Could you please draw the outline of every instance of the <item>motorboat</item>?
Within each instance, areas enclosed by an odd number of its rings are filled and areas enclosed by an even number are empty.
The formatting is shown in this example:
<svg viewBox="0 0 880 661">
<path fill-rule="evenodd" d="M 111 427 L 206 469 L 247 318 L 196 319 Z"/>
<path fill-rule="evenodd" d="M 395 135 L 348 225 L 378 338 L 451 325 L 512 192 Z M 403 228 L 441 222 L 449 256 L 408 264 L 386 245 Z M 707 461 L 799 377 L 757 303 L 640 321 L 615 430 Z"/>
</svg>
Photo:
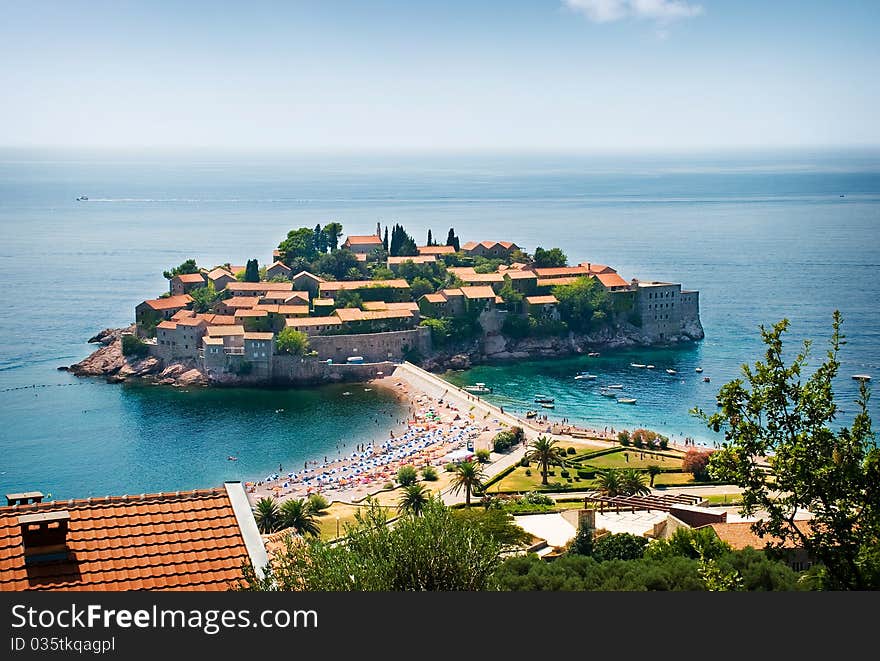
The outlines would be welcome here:
<svg viewBox="0 0 880 661">
<path fill-rule="evenodd" d="M 605 397 L 614 398 L 618 395 L 614 392 L 608 390 L 604 388 L 600 390 L 600 394 Z"/>
<path fill-rule="evenodd" d="M 231 456 L 231 455 L 227 457 L 228 462 L 229 461 L 236 461 L 239 459 L 235 456 Z"/>
<path fill-rule="evenodd" d="M 482 394 L 491 393 L 492 389 L 489 387 L 487 387 L 485 383 L 478 382 L 472 386 L 465 386 L 464 389 L 469 392 L 477 394 Z"/>
<path fill-rule="evenodd" d="M 614 384 L 612 385 L 608 385 L 607 388 L 620 390 L 623 389 L 623 385 L 621 384 Z"/>
<path fill-rule="evenodd" d="M 525 417 L 528 419 L 534 418 L 537 416 L 537 412 L 533 410 L 529 410 L 528 412 L 527 410 Z"/>
<path fill-rule="evenodd" d="M 598 376 L 584 372 L 580 372 L 575 376 L 575 380 L 596 380 Z"/>
<path fill-rule="evenodd" d="M 78 197 L 77 196 L 76 201 L 88 201 L 88 196 L 84 195 L 82 195 Z"/>
<path fill-rule="evenodd" d="M 655 367 L 655 365 L 649 364 L 647 366 L 646 364 L 646 369 L 654 369 Z"/>
<path fill-rule="evenodd" d="M 698 367 L 694 369 L 696 373 L 702 373 L 704 368 Z"/>
<path fill-rule="evenodd" d="M 855 380 L 860 381 L 867 382 L 871 381 L 872 377 L 870 375 L 864 374 L 854 374 L 856 375 L 852 375 L 852 379 Z"/>
<path fill-rule="evenodd" d="M 596 357 L 600 356 L 600 353 L 598 352 L 590 352 L 586 355 L 588 355 L 588 357 Z"/>
<path fill-rule="evenodd" d="M 544 395 L 535 395 L 534 401 L 537 403 L 554 403 L 554 398 Z"/>
<path fill-rule="evenodd" d="M 638 401 L 634 398 L 620 397 L 621 398 L 617 398 L 617 403 L 620 404 L 628 404 L 632 405 L 636 403 Z"/>
<path fill-rule="evenodd" d="M 707 383 L 710 382 L 710 377 L 706 376 L 705 375 L 702 379 L 702 381 Z"/>
<path fill-rule="evenodd" d="M 540 405 L 544 408 L 549 409 L 553 409 L 555 408 L 555 404 L 551 403 L 543 403 Z"/>
<path fill-rule="evenodd" d="M 345 396 L 350 396 L 352 392 L 346 391 L 342 393 L 344 397 Z"/>
<path fill-rule="evenodd" d="M 667 368 L 666 371 L 666 373 L 670 375 L 674 375 L 677 374 L 677 371 L 673 369 L 669 368 Z"/>
<path fill-rule="evenodd" d="M 645 364 L 635 363 L 631 363 L 630 366 L 634 368 L 646 368 L 646 366 Z"/>
</svg>

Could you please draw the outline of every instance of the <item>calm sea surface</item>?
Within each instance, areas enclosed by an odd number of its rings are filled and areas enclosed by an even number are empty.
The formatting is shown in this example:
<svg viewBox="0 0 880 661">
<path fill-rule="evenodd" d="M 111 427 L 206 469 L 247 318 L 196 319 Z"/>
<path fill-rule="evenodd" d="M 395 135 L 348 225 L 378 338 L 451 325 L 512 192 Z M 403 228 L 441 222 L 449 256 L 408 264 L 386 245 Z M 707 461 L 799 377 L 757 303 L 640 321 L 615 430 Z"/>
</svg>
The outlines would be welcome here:
<svg viewBox="0 0 880 661">
<path fill-rule="evenodd" d="M 483 381 L 496 388 L 491 400 L 523 411 L 537 392 L 556 397 L 555 415 L 602 427 L 643 425 L 711 441 L 709 433 L 687 411 L 696 404 L 712 410 L 718 386 L 737 375 L 740 363 L 759 357 L 758 325 L 790 318 L 793 339 L 813 337 L 820 356 L 835 307 L 844 313 L 847 338 L 837 390 L 846 422 L 853 410 L 854 373 L 879 374 L 880 155 L 871 153 L 601 158 L 544 156 L 332 157 L 46 154 L 0 151 L 0 275 L 6 294 L 0 313 L 0 491 L 40 489 L 61 498 L 215 486 L 225 479 L 259 478 L 281 465 L 295 467 L 384 433 L 400 410 L 386 394 L 354 386 L 301 390 L 182 390 L 114 385 L 76 378 L 55 369 L 81 359 L 93 348 L 84 342 L 100 328 L 129 324 L 135 304 L 166 289 L 161 271 L 192 256 L 205 265 L 257 257 L 263 264 L 289 228 L 337 220 L 354 233 L 369 233 L 377 223 L 401 222 L 423 243 L 428 227 L 441 239 L 452 226 L 463 239 L 509 239 L 527 248 L 561 246 L 572 260 L 612 264 L 625 278 L 668 279 L 699 290 L 706 340 L 684 348 L 603 353 L 602 357 L 484 367 L 451 376 L 460 383 Z M 598 385 L 620 383 L 638 404 L 628 407 L 597 395 Z M 594 384 L 571 378 L 582 369 L 600 376 Z M 653 372 L 629 368 L 629 362 L 656 364 Z M 704 384 L 693 369 L 699 365 L 713 381 Z"/>
</svg>

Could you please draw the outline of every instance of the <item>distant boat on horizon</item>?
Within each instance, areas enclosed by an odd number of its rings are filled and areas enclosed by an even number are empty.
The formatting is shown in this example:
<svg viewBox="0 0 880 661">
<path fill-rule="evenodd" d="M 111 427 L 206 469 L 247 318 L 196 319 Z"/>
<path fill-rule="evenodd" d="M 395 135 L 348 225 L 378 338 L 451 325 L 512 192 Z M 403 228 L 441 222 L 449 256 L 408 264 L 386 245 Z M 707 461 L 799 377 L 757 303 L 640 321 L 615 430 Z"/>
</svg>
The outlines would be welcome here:
<svg viewBox="0 0 880 661">
<path fill-rule="evenodd" d="M 628 404 L 632 405 L 636 403 L 638 401 L 634 398 L 633 398 L 619 397 L 621 398 L 617 398 L 617 403 L 620 404 Z"/>
<path fill-rule="evenodd" d="M 666 373 L 670 375 L 674 375 L 677 374 L 677 371 L 673 369 L 669 368 L 667 368 L 666 371 Z"/>
<path fill-rule="evenodd" d="M 646 366 L 645 364 L 637 363 L 631 363 L 630 366 L 634 368 L 646 368 Z"/>
<path fill-rule="evenodd" d="M 88 201 L 88 196 L 84 195 L 82 195 L 78 197 L 77 196 L 76 201 Z"/>
</svg>

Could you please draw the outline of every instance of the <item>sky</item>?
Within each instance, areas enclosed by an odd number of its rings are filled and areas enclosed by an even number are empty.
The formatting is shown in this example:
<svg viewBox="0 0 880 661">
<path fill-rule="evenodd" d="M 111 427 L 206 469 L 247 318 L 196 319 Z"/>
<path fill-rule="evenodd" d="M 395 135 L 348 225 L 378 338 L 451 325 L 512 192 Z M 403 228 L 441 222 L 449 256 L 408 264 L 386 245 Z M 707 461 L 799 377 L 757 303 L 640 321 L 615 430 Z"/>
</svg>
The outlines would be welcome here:
<svg viewBox="0 0 880 661">
<path fill-rule="evenodd" d="M 0 147 L 179 148 L 258 149 L 289 151 L 430 150 L 620 151 L 774 147 L 875 147 L 879 145 L 880 1 L 744 0 L 333 0 L 273 2 L 52 1 L 0 2 Z"/>
</svg>

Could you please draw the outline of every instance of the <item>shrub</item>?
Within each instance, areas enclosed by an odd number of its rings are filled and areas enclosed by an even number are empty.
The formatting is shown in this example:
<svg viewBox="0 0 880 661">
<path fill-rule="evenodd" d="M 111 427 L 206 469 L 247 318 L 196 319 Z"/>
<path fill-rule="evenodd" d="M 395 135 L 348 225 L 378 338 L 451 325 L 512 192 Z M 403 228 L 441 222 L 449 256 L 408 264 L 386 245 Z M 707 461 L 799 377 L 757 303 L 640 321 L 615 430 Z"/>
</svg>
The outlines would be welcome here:
<svg viewBox="0 0 880 661">
<path fill-rule="evenodd" d="M 520 502 L 532 505 L 548 505 L 550 506 L 555 505 L 555 501 L 551 497 L 541 493 L 533 491 L 522 495 L 519 499 Z"/>
<path fill-rule="evenodd" d="M 147 355 L 149 350 L 148 345 L 135 336 L 126 334 L 122 336 L 122 352 L 124 356 L 129 356 L 138 358 L 142 358 Z"/>
<path fill-rule="evenodd" d="M 383 488 L 384 489 L 386 490 L 390 490 L 394 488 L 394 486 L 393 482 L 389 481 L 388 481 L 384 483 Z"/>
<path fill-rule="evenodd" d="M 573 447 L 568 447 L 566 450 L 566 454 L 568 455 L 572 455 L 576 454 L 576 449 Z"/>
<path fill-rule="evenodd" d="M 525 457 L 524 457 L 520 460 L 519 464 L 520 466 L 528 468 L 530 464 L 530 461 Z"/>
<path fill-rule="evenodd" d="M 525 471 L 525 475 L 530 477 L 532 474 L 532 470 L 527 468 Z"/>
<path fill-rule="evenodd" d="M 456 464 L 451 462 L 447 463 L 444 467 L 444 471 L 447 472 L 454 472 L 456 469 Z"/>
<path fill-rule="evenodd" d="M 569 478 L 570 476 L 570 474 L 568 470 L 564 469 L 562 471 L 561 469 L 560 476 L 563 478 Z"/>
<path fill-rule="evenodd" d="M 485 463 L 489 461 L 490 455 L 490 450 L 483 448 L 476 451 L 475 455 L 480 463 Z"/>
<path fill-rule="evenodd" d="M 570 542 L 567 552 L 573 554 L 588 556 L 593 555 L 594 541 L 594 530 L 591 526 L 585 525 L 579 525 L 576 536 Z"/>
<path fill-rule="evenodd" d="M 658 442 L 661 450 L 666 450 L 668 449 L 669 439 L 668 437 L 661 435 Z"/>
<path fill-rule="evenodd" d="M 425 481 L 436 481 L 438 478 L 438 474 L 436 469 L 432 466 L 426 466 L 422 468 L 422 476 Z"/>
<path fill-rule="evenodd" d="M 319 493 L 315 493 L 310 495 L 307 501 L 307 504 L 310 510 L 315 513 L 321 512 L 329 507 L 329 502 L 326 497 Z"/>
<path fill-rule="evenodd" d="M 605 535 L 595 542 L 592 555 L 594 559 L 600 562 L 611 560 L 635 560 L 643 557 L 648 542 L 647 538 L 626 533 Z"/>
<path fill-rule="evenodd" d="M 410 465 L 407 465 L 402 467 L 398 470 L 396 478 L 398 483 L 402 486 L 408 486 L 413 484 L 417 481 L 418 475 L 414 466 Z"/>
<path fill-rule="evenodd" d="M 637 448 L 641 449 L 644 448 L 644 441 L 642 437 L 640 436 L 636 436 L 634 437 L 633 438 L 633 445 Z"/>
<path fill-rule="evenodd" d="M 578 477 L 584 479 L 594 479 L 596 474 L 595 470 L 580 469 L 576 472 Z"/>
<path fill-rule="evenodd" d="M 682 467 L 685 472 L 690 472 L 696 480 L 705 480 L 709 478 L 708 469 L 710 453 L 699 451 L 694 449 L 687 452 L 682 463 Z"/>
<path fill-rule="evenodd" d="M 278 334 L 275 341 L 276 351 L 281 354 L 298 355 L 302 355 L 306 354 L 309 348 L 309 341 L 308 336 L 304 333 L 291 328 L 284 328 Z"/>
<path fill-rule="evenodd" d="M 631 438 L 629 433 L 627 430 L 623 430 L 618 433 L 618 439 L 622 446 L 628 447 L 631 443 Z"/>
</svg>

